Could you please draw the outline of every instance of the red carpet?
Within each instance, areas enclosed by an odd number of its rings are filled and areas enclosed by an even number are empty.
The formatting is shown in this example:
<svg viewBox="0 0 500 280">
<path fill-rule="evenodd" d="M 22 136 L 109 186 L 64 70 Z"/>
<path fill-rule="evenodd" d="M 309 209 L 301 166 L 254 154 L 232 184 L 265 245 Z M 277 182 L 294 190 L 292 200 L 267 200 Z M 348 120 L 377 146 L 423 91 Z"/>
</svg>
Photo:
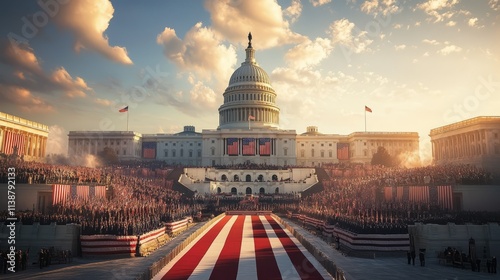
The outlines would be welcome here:
<svg viewBox="0 0 500 280">
<path fill-rule="evenodd" d="M 221 279 L 225 280 L 240 279 L 244 280 L 255 279 L 267 280 L 272 279 L 333 279 L 308 252 L 275 221 L 272 216 L 242 215 L 224 217 L 209 228 L 201 236 L 196 239 L 174 259 L 157 275 L 153 279 L 157 280 L 176 279 Z"/>
</svg>

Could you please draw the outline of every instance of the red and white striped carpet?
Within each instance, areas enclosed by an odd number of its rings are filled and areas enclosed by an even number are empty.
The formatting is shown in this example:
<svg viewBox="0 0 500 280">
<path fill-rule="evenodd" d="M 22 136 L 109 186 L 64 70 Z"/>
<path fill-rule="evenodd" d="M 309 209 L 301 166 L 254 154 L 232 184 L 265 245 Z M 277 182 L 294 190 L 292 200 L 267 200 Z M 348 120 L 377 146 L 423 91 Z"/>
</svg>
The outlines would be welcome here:
<svg viewBox="0 0 500 280">
<path fill-rule="evenodd" d="M 222 218 L 208 228 L 190 244 L 152 279 L 158 280 L 175 279 L 242 279 L 246 280 L 255 279 L 333 279 L 328 273 L 300 243 L 270 215 L 231 215 Z"/>
</svg>

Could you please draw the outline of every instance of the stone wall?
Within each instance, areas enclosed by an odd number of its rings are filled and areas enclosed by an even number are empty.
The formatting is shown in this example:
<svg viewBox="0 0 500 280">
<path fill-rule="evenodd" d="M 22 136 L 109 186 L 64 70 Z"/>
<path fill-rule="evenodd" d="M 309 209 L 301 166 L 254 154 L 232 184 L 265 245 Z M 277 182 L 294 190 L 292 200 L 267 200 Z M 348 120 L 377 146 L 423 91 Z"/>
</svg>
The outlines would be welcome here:
<svg viewBox="0 0 500 280">
<path fill-rule="evenodd" d="M 463 251 L 466 255 L 469 254 L 469 239 L 472 238 L 475 240 L 476 254 L 480 259 L 490 258 L 494 256 L 500 256 L 500 225 L 497 223 L 491 223 L 483 225 L 458 225 L 451 223 L 446 225 L 424 224 L 418 223 L 408 227 L 410 235 L 413 236 L 416 249 L 426 249 L 426 255 L 431 258 L 437 257 L 438 252 L 444 251 L 445 248 L 450 247 Z"/>
</svg>

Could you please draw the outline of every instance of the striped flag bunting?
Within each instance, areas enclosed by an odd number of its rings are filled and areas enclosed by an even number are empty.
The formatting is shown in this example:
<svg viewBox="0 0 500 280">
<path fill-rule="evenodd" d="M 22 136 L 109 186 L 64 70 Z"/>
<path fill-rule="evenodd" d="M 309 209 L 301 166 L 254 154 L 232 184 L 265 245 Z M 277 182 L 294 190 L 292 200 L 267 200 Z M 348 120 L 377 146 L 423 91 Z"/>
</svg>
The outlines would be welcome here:
<svg viewBox="0 0 500 280">
<path fill-rule="evenodd" d="M 242 138 L 242 152 L 244 156 L 251 156 L 255 155 L 255 138 Z"/>
<path fill-rule="evenodd" d="M 13 154 L 14 153 L 14 149 L 16 146 L 17 150 L 17 155 L 22 156 L 20 155 L 24 155 L 25 151 L 25 140 L 26 142 L 25 135 L 24 135 L 20 133 L 16 133 L 11 131 L 6 131 L 4 137 L 4 141 L 2 149 L 2 152 L 6 154 L 7 155 Z"/>
<path fill-rule="evenodd" d="M 190 278 L 205 279 L 333 279 L 310 253 L 287 231 L 270 215 L 234 215 L 224 217 L 209 227 L 158 273 L 153 279 L 186 279 Z"/>
<path fill-rule="evenodd" d="M 453 209 L 453 195 L 452 186 L 448 185 L 449 186 L 437 186 L 438 201 L 438 205 L 445 209 Z"/>
<path fill-rule="evenodd" d="M 73 199 L 80 198 L 86 200 L 96 198 L 106 198 L 106 186 L 99 186 L 77 185 L 62 185 L 56 184 L 51 186 L 53 191 L 52 200 L 53 205 L 60 204 L 64 205 L 68 199 Z"/>
<path fill-rule="evenodd" d="M 259 138 L 259 155 L 264 156 L 269 156 L 271 153 L 271 139 L 269 138 Z"/>
<path fill-rule="evenodd" d="M 410 202 L 423 203 L 428 203 L 430 202 L 429 197 L 429 186 L 410 186 L 409 189 L 409 200 Z"/>
<path fill-rule="evenodd" d="M 52 186 L 53 194 L 53 205 L 57 204 L 61 204 L 64 205 L 70 193 L 70 185 L 54 185 Z"/>
</svg>

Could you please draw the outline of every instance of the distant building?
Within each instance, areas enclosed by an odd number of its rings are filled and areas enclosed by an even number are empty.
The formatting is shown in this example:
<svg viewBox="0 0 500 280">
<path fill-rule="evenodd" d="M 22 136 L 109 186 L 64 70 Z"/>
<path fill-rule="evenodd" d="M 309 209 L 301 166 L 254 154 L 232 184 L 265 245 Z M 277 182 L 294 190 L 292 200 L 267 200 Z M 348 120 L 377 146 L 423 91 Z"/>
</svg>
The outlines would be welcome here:
<svg viewBox="0 0 500 280">
<path fill-rule="evenodd" d="M 0 112 L 0 154 L 11 155 L 16 155 L 25 160 L 39 160 L 45 157 L 47 143 L 47 139 L 49 134 L 49 130 L 48 126 L 12 115 Z"/>
<path fill-rule="evenodd" d="M 481 116 L 469 119 L 433 129 L 430 132 L 433 159 L 434 163 L 439 165 L 446 164 L 470 164 L 492 171 L 498 171 L 500 164 L 500 116 Z"/>
<path fill-rule="evenodd" d="M 249 36 L 249 43 L 246 49 L 246 59 L 230 78 L 229 83 L 223 94 L 223 103 L 219 108 L 219 125 L 217 129 L 203 129 L 201 133 L 195 131 L 194 126 L 185 126 L 184 131 L 173 134 L 141 134 L 134 132 L 90 132 L 70 131 L 69 136 L 69 154 L 97 153 L 105 147 L 113 147 L 120 160 L 133 159 L 154 159 L 164 161 L 169 164 L 179 164 L 189 166 L 208 166 L 246 164 L 248 163 L 268 165 L 319 166 L 329 163 L 348 162 L 369 163 L 379 146 L 385 147 L 391 156 L 409 152 L 418 154 L 419 146 L 419 137 L 417 132 L 356 132 L 349 135 L 321 134 L 315 126 L 308 127 L 306 133 L 298 135 L 295 130 L 279 129 L 280 110 L 276 103 L 277 95 L 272 86 L 269 76 L 256 62 L 254 50 Z M 116 144 L 118 139 L 120 144 Z"/>
</svg>

